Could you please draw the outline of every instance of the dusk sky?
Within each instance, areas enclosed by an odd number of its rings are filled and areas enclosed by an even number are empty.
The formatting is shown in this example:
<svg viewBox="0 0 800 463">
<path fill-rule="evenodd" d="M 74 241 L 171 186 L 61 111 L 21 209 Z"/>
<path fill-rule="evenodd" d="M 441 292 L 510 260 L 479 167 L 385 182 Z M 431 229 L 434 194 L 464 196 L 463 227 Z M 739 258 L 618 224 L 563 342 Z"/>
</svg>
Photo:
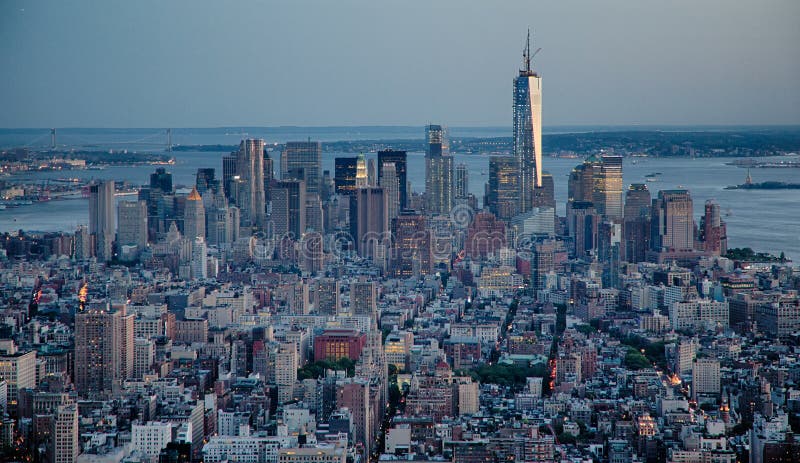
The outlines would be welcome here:
<svg viewBox="0 0 800 463">
<path fill-rule="evenodd" d="M 535 32 L 535 47 L 543 47 L 533 64 L 543 77 L 543 125 L 657 125 L 800 124 L 800 0 L 631 1 L 305 1 L 265 2 L 245 1 L 1 1 L 0 10 L 0 127 L 156 127 L 390 125 L 420 125 L 433 122 L 456 126 L 511 126 L 512 81 L 519 68 L 527 27 Z"/>
</svg>

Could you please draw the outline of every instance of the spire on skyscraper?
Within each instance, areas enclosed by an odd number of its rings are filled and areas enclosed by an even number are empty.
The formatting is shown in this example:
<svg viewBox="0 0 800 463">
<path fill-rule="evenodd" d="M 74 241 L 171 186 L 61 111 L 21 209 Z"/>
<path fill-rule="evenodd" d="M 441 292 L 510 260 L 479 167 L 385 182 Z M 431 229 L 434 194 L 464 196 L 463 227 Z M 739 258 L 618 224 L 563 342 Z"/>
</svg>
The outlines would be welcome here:
<svg viewBox="0 0 800 463">
<path fill-rule="evenodd" d="M 520 70 L 520 74 L 530 76 L 537 74 L 532 70 L 531 65 L 532 60 L 541 49 L 542 48 L 538 48 L 531 53 L 531 36 L 530 29 L 528 29 L 527 36 L 526 45 L 523 51 L 523 69 Z"/>
</svg>

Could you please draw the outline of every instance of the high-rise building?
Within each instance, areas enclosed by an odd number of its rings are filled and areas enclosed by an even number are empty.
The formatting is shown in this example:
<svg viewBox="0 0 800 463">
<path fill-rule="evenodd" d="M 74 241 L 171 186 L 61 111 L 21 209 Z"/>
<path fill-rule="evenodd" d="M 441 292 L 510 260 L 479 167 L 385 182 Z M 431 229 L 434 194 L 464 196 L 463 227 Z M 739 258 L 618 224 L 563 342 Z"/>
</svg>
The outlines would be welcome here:
<svg viewBox="0 0 800 463">
<path fill-rule="evenodd" d="M 114 193 L 115 189 L 114 185 L 114 181 L 101 181 L 90 186 L 89 212 L 89 230 L 95 241 L 95 255 L 99 260 L 108 261 L 113 258 L 113 246 L 115 231 L 115 219 L 114 208 L 115 202 Z"/>
<path fill-rule="evenodd" d="M 370 389 L 368 381 L 362 379 L 355 378 L 337 383 L 336 398 L 336 404 L 338 408 L 347 408 L 351 413 L 354 430 L 353 442 L 357 444 L 363 445 L 365 449 L 365 455 L 369 455 L 369 450 L 372 443 L 372 434 L 370 425 L 373 421 L 369 399 L 370 393 Z"/>
<path fill-rule="evenodd" d="M 351 313 L 354 315 L 361 315 L 372 316 L 376 315 L 377 309 L 377 284 L 373 281 L 357 281 L 350 284 Z"/>
<path fill-rule="evenodd" d="M 386 162 L 381 169 L 382 174 L 380 178 L 380 187 L 384 188 L 384 191 L 387 197 L 387 211 L 389 222 L 397 216 L 400 210 L 400 194 L 399 179 L 396 168 L 396 164 L 392 162 Z"/>
<path fill-rule="evenodd" d="M 10 413 L 15 414 L 17 410 L 17 405 L 19 402 L 19 391 L 23 389 L 36 388 L 36 351 L 18 352 L 12 344 L 12 349 L 3 353 L 0 357 L 0 381 L 5 381 L 7 385 L 7 402 Z"/>
<path fill-rule="evenodd" d="M 692 400 L 697 400 L 699 396 L 706 395 L 719 395 L 720 391 L 720 363 L 718 359 L 706 358 L 698 358 L 693 361 L 692 372 L 692 383 L 691 387 L 692 395 Z"/>
<path fill-rule="evenodd" d="M 357 158 L 355 184 L 356 188 L 360 188 L 364 187 L 369 186 L 367 166 L 366 158 L 361 152 Z"/>
<path fill-rule="evenodd" d="M 281 405 L 293 399 L 294 391 L 294 386 L 297 380 L 298 356 L 296 343 L 282 343 L 275 355 L 275 381 L 278 391 L 278 401 Z"/>
<path fill-rule="evenodd" d="M 223 173 L 222 184 L 225 198 L 232 204 L 238 204 L 237 200 L 238 194 L 238 179 L 237 164 L 238 150 L 228 155 L 223 156 L 222 162 L 223 168 Z"/>
<path fill-rule="evenodd" d="M 467 197 L 469 193 L 469 181 L 468 166 L 464 163 L 459 163 L 455 168 L 454 197 L 458 199 Z"/>
<path fill-rule="evenodd" d="M 700 233 L 699 241 L 703 244 L 703 250 L 710 254 L 718 256 L 726 254 L 727 250 L 727 240 L 726 223 L 721 219 L 720 206 L 715 200 L 707 200 L 705 204 L 705 209 L 699 229 Z"/>
<path fill-rule="evenodd" d="M 340 308 L 340 284 L 339 280 L 332 278 L 320 278 L 318 284 L 318 289 L 315 293 L 317 298 L 317 310 L 319 314 L 328 315 L 338 315 Z"/>
<path fill-rule="evenodd" d="M 475 216 L 472 222 L 467 229 L 467 235 L 464 246 L 466 255 L 473 258 L 486 258 L 491 254 L 493 254 L 506 245 L 506 236 L 505 223 L 497 218 L 490 212 L 479 212 Z"/>
<path fill-rule="evenodd" d="M 651 243 L 654 251 L 692 251 L 694 246 L 693 202 L 688 190 L 660 190 L 657 199 L 653 200 L 651 224 Z"/>
<path fill-rule="evenodd" d="M 617 156 L 603 155 L 598 169 L 594 169 L 592 198 L 591 200 L 595 205 L 596 211 L 601 217 L 616 220 L 622 220 L 623 216 L 623 192 L 622 169 L 622 156 Z"/>
<path fill-rule="evenodd" d="M 598 226 L 598 260 L 603 266 L 602 279 L 603 287 L 612 288 L 619 286 L 619 276 L 621 261 L 622 225 L 614 220 L 606 219 L 601 222 Z"/>
<path fill-rule="evenodd" d="M 543 241 L 534 243 L 532 250 L 531 263 L 531 282 L 534 290 L 538 291 L 546 288 L 547 275 L 555 270 L 555 261 L 556 245 L 554 240 L 545 240 Z"/>
<path fill-rule="evenodd" d="M 427 201 L 427 213 L 434 215 L 445 215 L 450 213 L 453 205 L 453 159 L 449 153 L 446 129 L 439 125 L 430 125 L 426 127 L 427 136 L 426 169 L 425 185 Z"/>
<path fill-rule="evenodd" d="M 198 168 L 196 175 L 196 183 L 195 187 L 200 195 L 204 195 L 208 190 L 215 194 L 219 193 L 219 181 L 215 177 L 215 168 Z"/>
<path fill-rule="evenodd" d="M 646 184 L 630 184 L 626 193 L 623 228 L 623 257 L 626 261 L 635 263 L 644 261 L 647 251 L 650 247 L 651 196 Z"/>
<path fill-rule="evenodd" d="M 408 278 L 415 276 L 427 274 L 431 272 L 432 253 L 430 232 L 427 228 L 425 216 L 409 211 L 401 212 L 392 222 L 393 240 L 393 247 L 391 255 L 391 274 L 398 278 Z"/>
<path fill-rule="evenodd" d="M 274 236 L 280 236 L 290 233 L 294 239 L 298 239 L 306 231 L 306 186 L 305 181 L 296 179 L 288 179 L 275 182 L 272 192 L 273 197 L 272 214 L 272 224 Z"/>
<path fill-rule="evenodd" d="M 184 208 L 184 236 L 188 239 L 193 241 L 196 238 L 205 238 L 206 234 L 205 225 L 206 227 L 205 210 L 202 198 L 197 189 L 193 188 L 189 195 L 187 196 Z"/>
<path fill-rule="evenodd" d="M 78 410 L 76 403 L 67 405 L 60 405 L 56 408 L 53 416 L 52 435 L 52 457 L 50 461 L 54 463 L 75 463 L 80 453 L 79 439 Z"/>
<path fill-rule="evenodd" d="M 541 178 L 543 186 L 534 188 L 534 207 L 546 207 L 555 208 L 555 198 L 554 181 L 552 175 L 547 172 L 543 172 Z"/>
<path fill-rule="evenodd" d="M 91 307 L 75 315 L 75 386 L 80 397 L 88 397 L 94 394 L 104 394 L 119 391 L 123 381 L 133 375 L 133 328 L 134 316 L 125 314 L 125 308 L 112 309 L 106 304 L 100 307 Z"/>
<path fill-rule="evenodd" d="M 336 193 L 340 195 L 353 195 L 356 187 L 356 180 L 358 157 L 337 157 L 334 161 L 334 180 Z"/>
<path fill-rule="evenodd" d="M 304 142 L 287 142 L 284 150 L 282 159 L 285 159 L 285 165 L 281 166 L 282 172 L 288 174 L 293 171 L 297 171 L 301 169 L 303 173 L 301 177 L 294 176 L 294 178 L 302 178 L 306 183 L 306 190 L 310 193 L 319 193 L 321 186 L 321 143 L 316 141 L 308 141 Z"/>
<path fill-rule="evenodd" d="M 593 203 L 588 201 L 575 201 L 568 203 L 567 214 L 567 220 L 568 232 L 573 241 L 574 251 L 574 256 L 581 258 L 593 254 L 597 247 L 597 238 L 599 221 Z"/>
<path fill-rule="evenodd" d="M 531 69 L 531 61 L 533 57 L 530 48 L 530 34 L 523 56 L 523 67 L 514 81 L 513 104 L 513 128 L 514 152 L 519 168 L 519 212 L 526 212 L 534 206 L 534 188 L 542 188 L 542 132 L 541 107 L 542 85 L 541 77 Z"/>
<path fill-rule="evenodd" d="M 492 156 L 489 161 L 489 175 L 488 190 L 486 195 L 487 199 L 486 203 L 490 211 L 502 220 L 508 220 L 515 216 L 520 212 L 519 207 L 519 184 L 520 176 L 517 167 L 517 162 L 516 158 L 509 156 Z"/>
<path fill-rule="evenodd" d="M 192 245 L 192 252 L 190 264 L 191 277 L 194 279 L 205 279 L 207 276 L 207 258 L 206 253 L 207 249 L 205 241 L 201 235 L 194 238 Z"/>
<path fill-rule="evenodd" d="M 646 184 L 640 183 L 635 183 L 630 185 L 626 193 L 624 211 L 624 217 L 625 221 L 636 219 L 642 216 L 650 216 L 651 200 L 651 194 Z"/>
<path fill-rule="evenodd" d="M 265 204 L 269 205 L 271 201 L 271 186 L 275 178 L 274 175 L 274 169 L 273 160 L 265 148 L 263 156 L 263 177 L 265 197 Z"/>
<path fill-rule="evenodd" d="M 131 245 L 136 245 L 139 251 L 146 247 L 148 235 L 148 228 L 147 205 L 145 201 L 140 200 L 138 201 L 120 201 L 117 206 L 118 214 L 118 222 L 117 241 L 120 246 Z"/>
<path fill-rule="evenodd" d="M 224 206 L 222 207 L 215 207 L 210 210 L 207 215 L 207 240 L 208 244 L 222 247 L 227 245 L 231 245 L 238 239 L 239 233 L 239 225 L 240 221 L 238 208 L 234 206 Z"/>
<path fill-rule="evenodd" d="M 408 206 L 408 191 L 407 168 L 407 153 L 404 151 L 396 151 L 389 149 L 390 150 L 379 151 L 377 167 L 378 171 L 378 184 L 381 185 L 381 180 L 383 176 L 383 165 L 388 162 L 394 164 L 399 186 L 400 210 L 405 210 Z"/>
<path fill-rule="evenodd" d="M 356 196 L 351 199 L 351 230 L 355 231 L 353 235 L 359 255 L 370 258 L 374 258 L 379 247 L 387 244 L 389 240 L 388 231 L 389 221 L 388 217 L 387 196 L 382 187 L 364 187 L 356 190 Z"/>
<path fill-rule="evenodd" d="M 150 183 L 146 197 L 139 199 L 145 199 L 148 204 L 148 225 L 149 241 L 155 241 L 159 235 L 166 232 L 168 228 L 168 223 L 166 222 L 168 211 L 172 207 L 170 198 L 173 193 L 173 189 L 172 174 L 166 171 L 165 168 L 157 168 L 155 172 L 150 175 Z"/>
<path fill-rule="evenodd" d="M 236 157 L 236 176 L 238 176 L 237 191 L 235 203 L 240 209 L 241 226 L 264 228 L 266 224 L 266 213 L 264 183 L 264 139 L 246 139 L 241 142 Z"/>
</svg>

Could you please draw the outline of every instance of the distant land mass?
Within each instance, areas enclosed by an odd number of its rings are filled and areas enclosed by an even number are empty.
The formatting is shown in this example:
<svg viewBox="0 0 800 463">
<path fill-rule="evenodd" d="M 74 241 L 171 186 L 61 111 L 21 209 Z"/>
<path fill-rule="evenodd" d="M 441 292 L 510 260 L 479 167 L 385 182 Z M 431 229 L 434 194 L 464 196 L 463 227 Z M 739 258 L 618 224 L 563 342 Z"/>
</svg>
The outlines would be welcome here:
<svg viewBox="0 0 800 463">
<path fill-rule="evenodd" d="M 724 189 L 731 190 L 736 189 L 751 190 L 767 190 L 790 189 L 800 189 L 800 184 L 796 183 L 791 183 L 772 181 L 765 181 L 767 182 L 753 183 L 747 183 L 733 186 L 729 186 Z"/>
<path fill-rule="evenodd" d="M 548 154 L 557 155 L 569 154 L 586 155 L 605 149 L 620 154 L 633 154 L 660 157 L 723 157 L 772 156 L 800 152 L 800 127 L 718 130 L 641 130 L 633 129 L 614 131 L 609 130 L 568 133 L 543 133 L 543 143 Z M 373 152 L 389 148 L 413 152 L 425 151 L 425 142 L 422 138 L 418 139 L 399 138 L 395 139 L 375 139 L 332 141 L 322 142 L 323 151 L 346 153 Z M 466 137 L 450 136 L 451 151 L 464 154 L 508 154 L 512 152 L 513 140 L 511 136 L 489 137 Z M 238 145 L 211 144 L 207 145 L 180 145 L 172 148 L 177 151 L 234 151 Z"/>
</svg>

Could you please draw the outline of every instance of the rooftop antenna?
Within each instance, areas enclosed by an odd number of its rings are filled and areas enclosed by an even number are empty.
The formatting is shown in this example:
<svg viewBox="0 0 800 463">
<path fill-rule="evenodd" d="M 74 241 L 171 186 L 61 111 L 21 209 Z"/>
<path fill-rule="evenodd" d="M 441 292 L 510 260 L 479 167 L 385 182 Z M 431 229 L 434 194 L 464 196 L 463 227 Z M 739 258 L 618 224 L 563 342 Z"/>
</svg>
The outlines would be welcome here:
<svg viewBox="0 0 800 463">
<path fill-rule="evenodd" d="M 528 28 L 526 46 L 523 54 L 525 70 L 530 73 L 532 67 L 530 66 L 531 62 L 530 47 L 530 28 Z"/>
<path fill-rule="evenodd" d="M 533 58 L 537 55 L 541 48 L 537 48 L 536 50 L 531 53 L 531 38 L 530 27 L 528 30 L 526 44 L 523 54 L 524 63 L 524 68 L 523 72 L 529 75 L 533 74 L 533 71 L 531 69 L 531 62 Z"/>
</svg>

